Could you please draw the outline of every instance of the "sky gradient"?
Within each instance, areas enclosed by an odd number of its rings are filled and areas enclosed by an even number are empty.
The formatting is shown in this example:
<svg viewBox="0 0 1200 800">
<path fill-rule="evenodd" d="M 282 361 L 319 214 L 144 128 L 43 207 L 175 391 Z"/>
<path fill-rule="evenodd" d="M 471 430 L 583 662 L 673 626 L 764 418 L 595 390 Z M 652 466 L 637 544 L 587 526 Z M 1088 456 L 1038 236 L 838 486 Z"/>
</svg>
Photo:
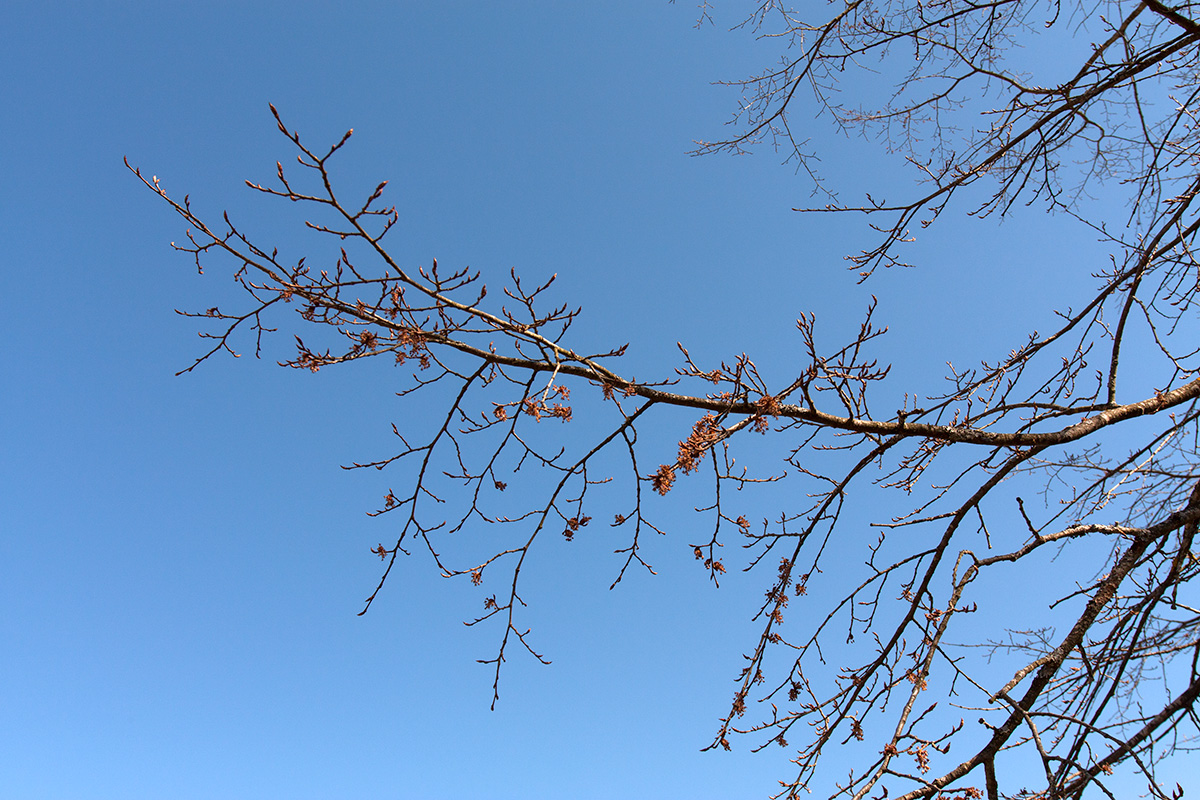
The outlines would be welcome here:
<svg viewBox="0 0 1200 800">
<path fill-rule="evenodd" d="M 815 309 L 830 341 L 855 329 L 873 293 L 891 333 L 881 356 L 902 363 L 893 391 L 920 390 L 946 367 L 1004 352 L 1053 309 L 1054 270 L 1086 252 L 1088 238 L 1064 236 L 1054 221 L 1031 218 L 1019 243 L 998 222 L 969 220 L 920 245 L 924 266 L 857 285 L 841 257 L 860 248 L 862 220 L 796 215 L 810 188 L 768 148 L 748 157 L 689 157 L 694 140 L 721 137 L 739 94 L 712 82 L 744 76 L 774 59 L 773 44 L 754 41 L 730 13 L 696 30 L 693 4 L 643 3 L 382 3 L 42 4 L 8 2 L 0 37 L 4 186 L 0 193 L 0 260 L 5 276 L 0 482 L 0 716 L 0 795 L 27 800 L 126 798 L 765 797 L 787 773 L 789 750 L 703 752 L 731 695 L 763 579 L 736 574 L 716 590 L 685 548 L 688 520 L 648 552 L 660 575 L 634 574 L 608 592 L 620 562 L 603 536 L 551 543 L 528 577 L 536 639 L 554 665 L 516 656 L 506 668 L 497 711 L 489 710 L 494 634 L 460 624 L 479 613 L 481 594 L 442 578 L 420 552 L 403 562 L 368 615 L 356 617 L 381 568 L 368 549 L 395 539 L 391 521 L 366 517 L 392 482 L 387 473 L 341 470 L 339 465 L 388 455 L 391 422 L 420 429 L 423 410 L 400 405 L 386 365 L 371 363 L 307 374 L 273 366 L 290 353 L 289 331 L 268 341 L 263 358 L 218 358 L 176 378 L 202 352 L 195 322 L 173 313 L 236 302 L 237 288 L 220 269 L 202 275 L 168 244 L 184 238 L 181 221 L 126 170 L 123 158 L 214 217 L 223 209 L 282 250 L 304 246 L 291 207 L 247 192 L 242 180 L 267 181 L 293 155 L 268 113 L 269 102 L 317 148 L 356 130 L 336 169 L 354 192 L 386 179 L 401 219 L 392 247 L 409 264 L 473 265 L 500 282 L 511 267 L 534 280 L 559 275 L 558 298 L 586 308 L 574 332 L 582 350 L 633 342 L 625 367 L 638 377 L 671 373 L 681 341 L 700 359 L 753 356 L 770 380 L 793 374 L 796 316 Z M 853 192 L 911 187 L 912 175 L 872 144 L 839 135 L 814 114 L 810 126 L 832 182 Z M 679 415 L 677 429 L 656 430 L 669 451 L 693 421 Z M 1004 312 L 979 319 L 980 296 Z"/>
</svg>

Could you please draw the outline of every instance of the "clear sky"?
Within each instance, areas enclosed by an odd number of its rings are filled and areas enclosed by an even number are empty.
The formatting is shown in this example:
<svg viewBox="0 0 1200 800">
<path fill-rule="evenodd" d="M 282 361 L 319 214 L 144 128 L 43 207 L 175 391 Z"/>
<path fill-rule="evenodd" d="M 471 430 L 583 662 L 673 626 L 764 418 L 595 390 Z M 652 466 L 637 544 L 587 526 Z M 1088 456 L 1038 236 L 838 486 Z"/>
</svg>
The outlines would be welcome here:
<svg viewBox="0 0 1200 800">
<path fill-rule="evenodd" d="M 919 389 L 952 361 L 969 362 L 1003 353 L 1056 304 L 1045 290 L 1080 244 L 1040 221 L 999 256 L 1004 226 L 971 220 L 927 244 L 928 266 L 857 286 L 841 260 L 866 230 L 859 220 L 802 217 L 789 209 L 808 202 L 808 186 L 770 150 L 740 158 L 687 156 L 693 140 L 720 137 L 739 95 L 711 82 L 743 76 L 774 59 L 772 45 L 726 29 L 738 19 L 718 8 L 717 25 L 694 29 L 694 3 L 31 3 L 8 0 L 0 28 L 0 263 L 5 281 L 0 358 L 0 796 L 33 800 L 57 798 L 764 797 L 787 772 L 789 751 L 701 753 L 729 703 L 764 577 L 733 575 L 718 591 L 690 558 L 686 501 L 677 511 L 678 536 L 654 542 L 648 555 L 660 575 L 632 574 L 616 591 L 606 591 L 620 564 L 604 534 L 549 545 L 529 577 L 534 631 L 552 666 L 512 657 L 496 712 L 489 708 L 494 632 L 461 625 L 480 610 L 480 593 L 442 578 L 420 552 L 404 562 L 368 615 L 356 617 L 381 568 L 368 548 L 395 540 L 392 521 L 366 517 L 392 482 L 387 473 L 342 471 L 339 465 L 388 455 L 390 423 L 419 426 L 422 412 L 394 399 L 395 377 L 383 363 L 305 374 L 273 366 L 289 353 L 290 333 L 269 341 L 263 358 L 219 359 L 175 378 L 202 350 L 195 323 L 172 312 L 234 302 L 236 286 L 218 269 L 201 276 L 168 243 L 184 238 L 181 222 L 122 166 L 123 156 L 214 217 L 222 208 L 284 249 L 299 246 L 292 209 L 245 191 L 242 180 L 266 181 L 291 153 L 267 112 L 269 101 L 315 146 L 356 130 L 337 168 L 351 187 L 388 179 L 402 219 L 392 245 L 407 264 L 471 265 L 500 281 L 511 267 L 534 279 L 559 274 L 558 298 L 586 306 L 575 339 L 601 349 L 633 341 L 627 369 L 639 377 L 671 373 L 679 341 L 706 360 L 749 352 L 771 378 L 787 377 L 796 364 L 795 317 L 814 309 L 831 340 L 855 328 L 873 292 L 892 337 L 881 353 L 904 367 L 895 391 Z M 809 122 L 831 178 L 852 190 L 905 187 L 912 176 L 870 144 L 837 136 L 822 117 Z M 974 301 L 983 296 L 1005 311 L 982 323 Z M 680 415 L 679 430 L 662 430 L 667 454 L 692 422 Z"/>
</svg>

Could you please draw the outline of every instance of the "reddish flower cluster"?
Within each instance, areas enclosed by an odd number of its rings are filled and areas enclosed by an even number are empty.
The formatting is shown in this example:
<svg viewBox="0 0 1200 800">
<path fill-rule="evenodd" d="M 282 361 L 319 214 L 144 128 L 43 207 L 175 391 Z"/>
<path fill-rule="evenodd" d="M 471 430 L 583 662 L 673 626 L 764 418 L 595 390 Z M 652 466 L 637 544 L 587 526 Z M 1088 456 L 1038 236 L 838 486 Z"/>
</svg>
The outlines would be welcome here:
<svg viewBox="0 0 1200 800">
<path fill-rule="evenodd" d="M 566 527 L 563 532 L 564 537 L 569 541 L 573 540 L 574 536 L 578 529 L 585 526 L 591 521 L 591 517 L 586 516 L 580 517 L 572 517 L 566 521 Z"/>
<path fill-rule="evenodd" d="M 409 357 L 418 359 L 421 370 L 429 367 L 429 359 L 425 337 L 420 331 L 402 328 L 395 337 L 399 346 L 395 348 L 395 364 L 403 364 Z"/>
<path fill-rule="evenodd" d="M 753 420 L 753 426 L 755 431 L 764 435 L 769 428 L 769 422 L 767 417 L 775 418 L 779 415 L 781 408 L 778 399 L 769 395 L 764 395 L 754 403 L 757 413 Z"/>
<path fill-rule="evenodd" d="M 570 420 L 572 416 L 572 408 L 558 403 L 548 404 L 541 400 L 526 398 L 523 403 L 525 413 L 540 421 L 544 417 L 558 418 L 565 422 Z"/>
<path fill-rule="evenodd" d="M 927 773 L 930 768 L 928 750 L 924 747 L 920 747 L 914 754 L 919 770 L 923 773 Z"/>
<path fill-rule="evenodd" d="M 978 800 L 984 797 L 983 791 L 973 786 L 955 790 L 959 794 L 951 795 L 944 795 L 944 800 Z"/>
<path fill-rule="evenodd" d="M 658 471 L 651 476 L 651 479 L 654 490 L 661 495 L 667 494 L 670 490 L 675 480 L 675 472 L 673 466 L 664 464 L 659 467 Z"/>
<path fill-rule="evenodd" d="M 601 382 L 601 387 L 604 399 L 610 400 L 614 397 L 614 393 L 619 387 L 615 384 L 607 382 Z M 633 396 L 636 392 L 636 386 L 632 384 L 628 384 L 620 388 L 623 397 L 628 397 Z"/>
<path fill-rule="evenodd" d="M 704 558 L 703 550 L 698 546 L 694 546 L 693 553 L 695 558 L 698 560 L 704 559 L 703 563 L 705 568 L 717 573 L 725 573 L 726 569 L 720 559 Z"/>
<path fill-rule="evenodd" d="M 697 469 L 705 453 L 717 442 L 721 439 L 723 431 L 712 414 L 708 414 L 696 422 L 690 435 L 679 444 L 678 466 L 685 475 Z"/>
</svg>

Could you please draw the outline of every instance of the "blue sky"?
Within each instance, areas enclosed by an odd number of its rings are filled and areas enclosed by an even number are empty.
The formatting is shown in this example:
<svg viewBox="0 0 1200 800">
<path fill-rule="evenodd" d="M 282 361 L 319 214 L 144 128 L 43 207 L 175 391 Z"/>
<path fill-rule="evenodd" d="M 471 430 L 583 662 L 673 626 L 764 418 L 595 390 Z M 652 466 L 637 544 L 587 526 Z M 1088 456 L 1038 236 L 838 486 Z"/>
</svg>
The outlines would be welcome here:
<svg viewBox="0 0 1200 800">
<path fill-rule="evenodd" d="M 393 480 L 386 473 L 344 472 L 338 465 L 387 455 L 390 422 L 420 426 L 424 410 L 400 406 L 388 367 L 367 363 L 310 375 L 273 366 L 288 354 L 290 333 L 269 341 L 263 358 L 217 359 L 175 378 L 201 352 L 195 324 L 172 311 L 237 302 L 227 272 L 197 272 L 169 247 L 184 227 L 121 163 L 128 160 L 214 217 L 223 208 L 282 249 L 303 247 L 291 209 L 245 191 L 242 179 L 267 180 L 291 154 L 267 112 L 268 101 L 315 146 L 356 129 L 337 169 L 349 187 L 367 188 L 387 178 L 402 219 L 392 246 L 408 264 L 472 265 L 501 280 L 511 267 L 534 279 L 558 273 L 560 298 L 586 306 L 576 337 L 601 349 L 632 340 L 627 369 L 642 378 L 675 368 L 677 341 L 705 360 L 750 353 L 770 377 L 785 379 L 796 362 L 795 317 L 813 309 L 831 340 L 855 328 L 873 292 L 893 333 L 881 355 L 902 362 L 894 392 L 919 390 L 951 360 L 967 362 L 1004 352 L 1056 304 L 1046 291 L 1086 238 L 1064 236 L 1056 222 L 1035 219 L 1015 243 L 1004 223 L 969 221 L 920 246 L 929 266 L 856 285 L 841 260 L 866 230 L 859 220 L 795 215 L 809 188 L 769 150 L 748 157 L 688 157 L 694 139 L 720 137 L 738 94 L 711 82 L 746 75 L 775 55 L 724 17 L 696 31 L 691 3 L 383 3 L 41 4 L 8 2 L 0 38 L 4 190 L 0 191 L 0 263 L 4 268 L 0 493 L 0 717 L 0 783 L 10 798 L 689 797 L 765 796 L 787 772 L 788 751 L 701 753 L 730 698 L 763 579 L 734 575 L 717 591 L 690 559 L 686 502 L 676 511 L 679 536 L 652 543 L 658 578 L 639 573 L 607 592 L 620 564 L 604 536 L 550 544 L 531 574 L 532 624 L 552 667 L 515 657 L 507 667 L 496 712 L 490 712 L 492 632 L 463 628 L 482 600 L 470 587 L 442 580 L 420 552 L 403 563 L 368 616 L 355 616 L 379 575 L 369 547 L 395 539 L 390 520 L 366 517 Z M 912 176 L 870 144 L 837 136 L 815 116 L 809 124 L 832 181 L 854 190 L 906 187 Z M 659 432 L 668 450 L 692 423 L 682 415 Z M 1004 311 L 979 321 L 980 296 Z"/>
</svg>

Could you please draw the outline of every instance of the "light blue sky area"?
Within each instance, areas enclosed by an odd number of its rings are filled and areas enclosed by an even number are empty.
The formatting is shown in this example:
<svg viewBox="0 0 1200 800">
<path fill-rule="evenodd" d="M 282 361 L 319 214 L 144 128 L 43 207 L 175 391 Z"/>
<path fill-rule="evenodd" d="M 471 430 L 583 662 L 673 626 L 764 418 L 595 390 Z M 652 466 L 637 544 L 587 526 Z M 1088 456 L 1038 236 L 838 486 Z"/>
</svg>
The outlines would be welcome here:
<svg viewBox="0 0 1200 800">
<path fill-rule="evenodd" d="M 855 330 L 873 293 L 890 332 L 878 357 L 899 362 L 888 390 L 929 392 L 949 359 L 964 365 L 1003 354 L 1070 301 L 1053 287 L 1061 274 L 1091 273 L 1087 236 L 1028 213 L 1029 223 L 964 220 L 915 245 L 923 266 L 856 285 L 841 257 L 863 247 L 863 221 L 792 213 L 809 201 L 807 184 L 767 148 L 748 157 L 688 157 L 694 139 L 721 138 L 739 93 L 711 82 L 741 77 L 774 60 L 776 44 L 725 30 L 739 20 L 719 7 L 716 25 L 695 30 L 692 3 L 388 3 L 7 4 L 0 28 L 0 259 L 4 283 L 0 438 L 0 795 L 11 798 L 765 797 L 788 774 L 789 750 L 702 753 L 729 701 L 767 576 L 736 574 L 715 590 L 685 546 L 698 535 L 686 492 L 656 506 L 674 535 L 648 545 L 658 578 L 634 572 L 612 593 L 621 533 L 602 526 L 570 543 L 550 538 L 528 571 L 529 624 L 553 665 L 544 668 L 513 651 L 496 711 L 490 713 L 491 673 L 474 660 L 493 656 L 497 631 L 461 625 L 482 608 L 483 590 L 440 579 L 426 554 L 404 560 L 368 616 L 355 617 L 381 569 L 368 548 L 395 540 L 394 522 L 364 516 L 403 473 L 345 472 L 338 465 L 390 455 L 390 423 L 418 431 L 431 409 L 398 402 L 399 374 L 378 362 L 308 374 L 272 366 L 290 353 L 290 330 L 267 341 L 264 358 L 218 359 L 176 378 L 202 350 L 195 323 L 172 311 L 237 305 L 238 289 L 218 267 L 201 276 L 168 243 L 184 239 L 182 223 L 123 167 L 122 156 L 214 218 L 225 207 L 248 230 L 295 258 L 308 241 L 293 207 L 245 191 L 242 180 L 270 181 L 276 160 L 294 159 L 267 112 L 268 101 L 315 147 L 356 129 L 335 170 L 353 193 L 386 179 L 401 219 L 391 245 L 403 264 L 479 267 L 498 288 L 511 267 L 535 280 L 558 273 L 557 300 L 586 306 L 573 340 L 580 351 L 633 343 L 624 369 L 642 379 L 668 375 L 678 364 L 676 341 L 707 362 L 749 352 L 771 382 L 789 381 L 802 357 L 794 319 L 811 310 L 830 345 Z M 871 144 L 835 135 L 825 117 L 795 116 L 822 152 L 831 184 L 900 195 L 913 176 Z M 664 413 L 645 434 L 668 459 L 694 419 Z M 575 420 L 562 436 L 588 436 L 587 420 Z"/>
</svg>

